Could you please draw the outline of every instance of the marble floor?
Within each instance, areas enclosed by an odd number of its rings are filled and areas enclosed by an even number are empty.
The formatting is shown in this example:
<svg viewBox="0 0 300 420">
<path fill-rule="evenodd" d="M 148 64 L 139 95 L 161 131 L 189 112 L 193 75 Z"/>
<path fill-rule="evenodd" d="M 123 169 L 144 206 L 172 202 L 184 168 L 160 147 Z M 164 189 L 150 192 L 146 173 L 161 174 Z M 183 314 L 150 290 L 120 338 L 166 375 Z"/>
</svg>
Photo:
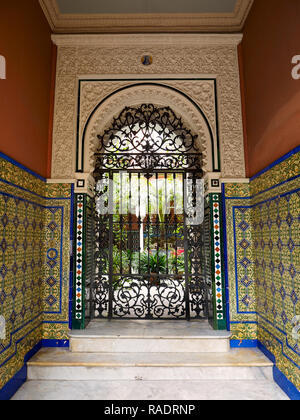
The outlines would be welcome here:
<svg viewBox="0 0 300 420">
<path fill-rule="evenodd" d="M 27 381 L 12 399 L 13 400 L 100 400 L 104 401 L 109 400 L 120 401 L 145 400 L 149 401 L 154 400 L 165 400 L 178 401 L 193 400 L 197 401 L 206 400 L 289 400 L 285 393 L 273 382 L 265 380 L 255 381 L 251 380 L 235 381 L 228 381 L 120 381 Z"/>
</svg>

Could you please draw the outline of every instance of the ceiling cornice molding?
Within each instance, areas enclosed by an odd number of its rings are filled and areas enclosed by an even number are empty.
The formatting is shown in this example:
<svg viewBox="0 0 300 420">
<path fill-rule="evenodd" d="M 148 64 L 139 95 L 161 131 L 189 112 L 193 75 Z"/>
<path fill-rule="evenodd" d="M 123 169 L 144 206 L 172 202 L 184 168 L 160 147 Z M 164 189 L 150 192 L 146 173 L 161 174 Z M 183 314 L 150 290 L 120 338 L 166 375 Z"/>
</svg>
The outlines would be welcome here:
<svg viewBox="0 0 300 420">
<path fill-rule="evenodd" d="M 190 46 L 195 47 L 208 46 L 212 45 L 217 46 L 227 45 L 236 46 L 241 43 L 243 36 L 242 34 L 145 34 L 141 35 L 135 34 L 116 34 L 112 35 L 104 34 L 95 35 L 87 34 L 79 34 L 71 35 L 55 34 L 51 36 L 53 43 L 59 47 L 101 47 L 105 48 L 128 47 L 144 47 L 177 46 L 185 47 Z"/>
<path fill-rule="evenodd" d="M 243 27 L 254 0 L 238 0 L 235 9 L 233 13 L 191 14 L 91 14 L 64 14 L 60 13 L 56 0 L 39 0 L 40 4 L 51 27 L 54 33 L 139 33 L 176 32 L 180 33 L 185 32 L 193 33 L 202 32 L 237 32 L 241 31 Z"/>
<path fill-rule="evenodd" d="M 243 29 L 245 22 L 252 7 L 254 2 L 254 0 L 238 0 L 236 4 L 235 11 L 235 18 L 239 23 L 239 32 Z"/>
<path fill-rule="evenodd" d="M 60 14 L 58 6 L 56 0 L 39 0 L 40 5 L 45 15 L 52 30 L 53 31 L 55 32 L 56 30 L 57 23 L 59 19 Z"/>
</svg>

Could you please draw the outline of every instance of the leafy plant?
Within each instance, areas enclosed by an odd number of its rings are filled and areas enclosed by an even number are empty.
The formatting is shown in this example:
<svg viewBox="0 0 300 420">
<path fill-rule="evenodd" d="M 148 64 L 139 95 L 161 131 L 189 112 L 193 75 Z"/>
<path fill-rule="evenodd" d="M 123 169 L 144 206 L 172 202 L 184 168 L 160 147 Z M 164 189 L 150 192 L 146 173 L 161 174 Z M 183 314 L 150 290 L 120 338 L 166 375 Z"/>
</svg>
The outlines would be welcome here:
<svg viewBox="0 0 300 420">
<path fill-rule="evenodd" d="M 149 254 L 149 258 L 147 253 L 143 253 L 141 256 L 140 265 L 141 274 L 153 273 L 156 274 L 165 274 L 167 271 L 167 261 L 166 256 L 165 254 L 157 253 L 157 252 L 153 254 Z"/>
<path fill-rule="evenodd" d="M 183 274 L 185 271 L 185 259 L 184 254 L 177 256 L 177 258 L 176 259 L 176 255 L 171 257 L 171 261 L 170 261 L 173 273 Z"/>
<path fill-rule="evenodd" d="M 121 273 L 121 266 L 122 268 L 122 272 L 124 273 L 128 273 L 129 271 L 130 264 L 131 252 L 130 250 L 124 250 L 120 251 L 117 246 L 114 246 L 113 251 L 113 273 Z"/>
<path fill-rule="evenodd" d="M 120 275 L 115 275 L 121 273 L 121 267 L 122 269 L 122 273 L 124 274 L 129 273 L 130 265 L 131 251 L 127 250 L 128 251 L 124 250 L 120 251 L 118 247 L 114 245 L 113 249 L 112 264 L 113 273 L 112 280 L 113 289 L 116 290 L 120 288 L 121 287 L 120 282 Z M 107 261 L 108 266 L 107 268 L 107 272 L 109 272 L 109 262 Z"/>
</svg>

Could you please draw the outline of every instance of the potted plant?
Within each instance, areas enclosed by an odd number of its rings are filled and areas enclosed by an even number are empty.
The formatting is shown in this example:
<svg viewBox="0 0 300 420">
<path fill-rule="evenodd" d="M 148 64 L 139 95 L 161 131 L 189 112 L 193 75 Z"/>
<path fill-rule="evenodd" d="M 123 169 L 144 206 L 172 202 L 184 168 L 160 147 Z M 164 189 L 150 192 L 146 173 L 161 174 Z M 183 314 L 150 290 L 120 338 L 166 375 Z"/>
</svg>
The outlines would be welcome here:
<svg viewBox="0 0 300 420">
<path fill-rule="evenodd" d="M 141 274 L 146 274 L 150 275 L 149 281 L 151 285 L 155 286 L 159 286 L 160 284 L 159 274 L 166 274 L 166 255 L 161 253 L 156 252 L 154 253 L 149 253 L 149 256 L 146 252 L 141 255 L 140 268 Z"/>
</svg>

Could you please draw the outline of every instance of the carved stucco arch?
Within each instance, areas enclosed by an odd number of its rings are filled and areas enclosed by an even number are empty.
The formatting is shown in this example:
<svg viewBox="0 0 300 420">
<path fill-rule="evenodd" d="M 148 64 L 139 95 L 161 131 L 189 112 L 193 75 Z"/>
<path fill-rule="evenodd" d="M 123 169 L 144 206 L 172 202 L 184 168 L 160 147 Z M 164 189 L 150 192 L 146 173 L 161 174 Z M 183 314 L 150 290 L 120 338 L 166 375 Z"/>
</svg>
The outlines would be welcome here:
<svg viewBox="0 0 300 420">
<path fill-rule="evenodd" d="M 215 140 L 209 123 L 203 111 L 190 99 L 184 94 L 173 88 L 153 83 L 144 83 L 133 86 L 128 86 L 110 95 L 99 103 L 89 117 L 85 125 L 77 159 L 83 163 L 83 173 L 91 175 L 94 170 L 94 154 L 99 142 L 97 135 L 103 133 L 105 129 L 109 127 L 114 117 L 117 117 L 126 106 L 136 106 L 145 103 L 151 103 L 157 106 L 167 106 L 171 108 L 177 116 L 181 117 L 184 123 L 193 133 L 198 135 L 201 143 L 196 144 L 203 155 L 203 172 L 211 172 L 213 167 L 213 152 Z"/>
</svg>

